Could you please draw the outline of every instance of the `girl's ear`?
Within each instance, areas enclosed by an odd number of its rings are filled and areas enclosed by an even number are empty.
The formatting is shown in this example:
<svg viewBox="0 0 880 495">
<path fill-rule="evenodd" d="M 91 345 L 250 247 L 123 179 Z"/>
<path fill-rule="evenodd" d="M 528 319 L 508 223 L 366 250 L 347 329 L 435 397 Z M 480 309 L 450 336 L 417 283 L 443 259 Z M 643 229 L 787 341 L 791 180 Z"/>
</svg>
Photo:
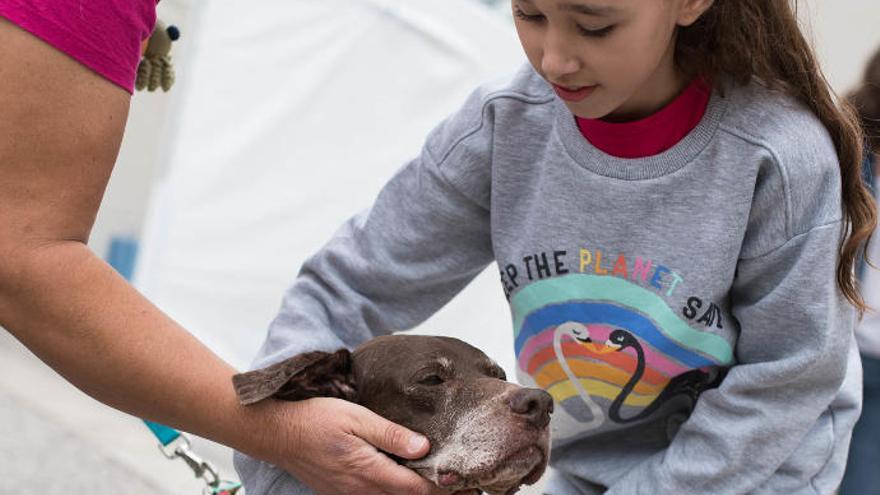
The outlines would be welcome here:
<svg viewBox="0 0 880 495">
<path fill-rule="evenodd" d="M 233 384 L 242 405 L 248 405 L 273 396 L 280 399 L 294 401 L 317 397 L 336 397 L 354 402 L 357 398 L 351 355 L 347 349 L 341 349 L 333 353 L 317 351 L 300 354 L 265 368 L 233 376 Z"/>
<path fill-rule="evenodd" d="M 694 23 L 714 4 L 714 0 L 683 0 L 679 12 L 677 23 L 680 26 L 689 26 Z"/>
</svg>

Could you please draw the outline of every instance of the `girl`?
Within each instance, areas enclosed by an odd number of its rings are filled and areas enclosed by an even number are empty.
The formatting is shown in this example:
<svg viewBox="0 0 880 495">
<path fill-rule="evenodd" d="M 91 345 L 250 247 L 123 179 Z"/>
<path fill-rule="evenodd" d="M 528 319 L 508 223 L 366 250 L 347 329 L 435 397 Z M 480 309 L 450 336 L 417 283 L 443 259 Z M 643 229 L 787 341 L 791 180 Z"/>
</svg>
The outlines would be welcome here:
<svg viewBox="0 0 880 495">
<path fill-rule="evenodd" d="M 519 381 L 546 389 L 554 398 L 552 472 L 544 492 L 554 494 L 833 493 L 842 476 L 850 434 L 860 408 L 860 367 L 852 332 L 855 311 L 864 307 L 853 280 L 853 261 L 874 228 L 876 210 L 860 178 L 861 134 L 851 112 L 838 108 L 786 0 L 511 0 L 518 34 L 530 64 L 508 81 L 478 89 L 459 111 L 430 133 L 421 153 L 388 183 L 369 212 L 352 219 L 305 265 L 286 298 L 255 364 L 258 368 L 303 351 L 351 346 L 378 334 L 412 327 L 441 307 L 494 259 L 511 309 Z M 308 455 L 292 460 L 292 474 L 321 493 L 364 493 L 363 484 L 384 469 L 374 450 L 355 438 L 359 425 L 338 418 L 339 401 L 318 398 L 301 405 L 303 423 L 312 425 L 295 440 Z M 308 493 L 299 481 L 268 465 L 237 455 L 237 466 L 250 494 Z"/>
</svg>

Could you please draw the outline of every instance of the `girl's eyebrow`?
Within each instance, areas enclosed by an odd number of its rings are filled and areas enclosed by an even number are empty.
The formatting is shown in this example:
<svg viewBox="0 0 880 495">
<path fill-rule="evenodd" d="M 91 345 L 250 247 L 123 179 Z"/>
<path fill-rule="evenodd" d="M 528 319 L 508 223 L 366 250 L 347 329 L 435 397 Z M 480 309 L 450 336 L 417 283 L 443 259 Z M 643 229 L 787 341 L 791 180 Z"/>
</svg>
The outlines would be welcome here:
<svg viewBox="0 0 880 495">
<path fill-rule="evenodd" d="M 604 6 L 576 3 L 566 3 L 560 6 L 560 10 L 567 11 L 593 16 L 608 16 L 618 12 L 619 9 L 612 6 Z"/>
<path fill-rule="evenodd" d="M 585 15 L 598 17 L 609 16 L 618 13 L 621 9 L 610 5 L 604 6 L 569 2 L 561 5 L 559 10 L 573 12 Z M 527 4 L 532 4 L 532 0 L 518 0 L 521 2 Z"/>
</svg>

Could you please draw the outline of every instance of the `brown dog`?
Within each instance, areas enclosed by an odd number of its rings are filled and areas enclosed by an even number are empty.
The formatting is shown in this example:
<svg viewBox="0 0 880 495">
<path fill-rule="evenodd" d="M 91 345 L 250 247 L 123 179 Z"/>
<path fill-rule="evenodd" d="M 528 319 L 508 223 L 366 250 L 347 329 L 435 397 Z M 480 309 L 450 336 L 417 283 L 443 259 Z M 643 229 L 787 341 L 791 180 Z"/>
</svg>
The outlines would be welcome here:
<svg viewBox="0 0 880 495">
<path fill-rule="evenodd" d="M 344 349 L 331 353 L 317 351 L 301 354 L 266 368 L 237 375 L 232 379 L 242 404 L 250 404 L 271 396 L 286 400 L 302 400 L 313 397 L 337 397 L 361 404 L 387 419 L 423 434 L 430 440 L 431 449 L 426 457 L 416 460 L 398 460 L 444 489 L 451 491 L 478 489 L 493 495 L 515 493 L 521 485 L 535 483 L 544 472 L 549 454 L 549 417 L 553 407 L 552 397 L 542 390 L 525 388 L 506 382 L 504 371 L 481 351 L 455 338 L 405 335 L 375 337 L 351 353 Z"/>
</svg>

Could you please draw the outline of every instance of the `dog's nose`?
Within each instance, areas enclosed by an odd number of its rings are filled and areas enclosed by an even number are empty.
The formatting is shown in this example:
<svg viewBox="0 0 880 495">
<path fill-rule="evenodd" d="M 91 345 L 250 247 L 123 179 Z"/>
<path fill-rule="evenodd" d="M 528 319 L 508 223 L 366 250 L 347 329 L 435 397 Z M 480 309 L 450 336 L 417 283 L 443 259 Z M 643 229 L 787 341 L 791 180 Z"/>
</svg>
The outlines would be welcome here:
<svg viewBox="0 0 880 495">
<path fill-rule="evenodd" d="M 538 428 L 544 428 L 549 422 L 550 418 L 550 414 L 553 410 L 553 398 L 545 391 L 540 389 L 530 388 L 522 388 L 513 393 L 510 397 L 509 402 L 512 411 L 516 414 L 524 416 L 528 422 Z"/>
</svg>

